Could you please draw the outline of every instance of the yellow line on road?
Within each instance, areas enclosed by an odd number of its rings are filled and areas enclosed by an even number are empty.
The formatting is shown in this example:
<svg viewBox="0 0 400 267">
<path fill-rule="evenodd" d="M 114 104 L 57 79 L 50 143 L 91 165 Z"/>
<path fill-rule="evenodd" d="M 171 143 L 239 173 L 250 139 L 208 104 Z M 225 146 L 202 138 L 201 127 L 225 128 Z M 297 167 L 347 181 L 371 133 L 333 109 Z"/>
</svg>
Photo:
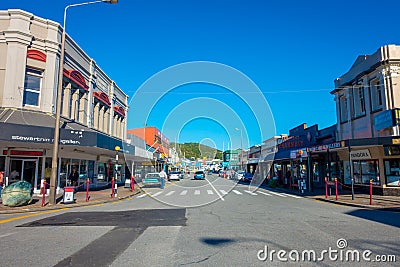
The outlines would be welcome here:
<svg viewBox="0 0 400 267">
<path fill-rule="evenodd" d="M 59 209 L 53 210 L 29 214 L 20 216 L 7 219 L 1 220 L 0 219 L 0 224 L 2 224 L 10 222 L 27 218 L 38 216 L 46 214 L 54 213 L 58 212 L 69 209 L 67 208 L 63 208 Z"/>
</svg>

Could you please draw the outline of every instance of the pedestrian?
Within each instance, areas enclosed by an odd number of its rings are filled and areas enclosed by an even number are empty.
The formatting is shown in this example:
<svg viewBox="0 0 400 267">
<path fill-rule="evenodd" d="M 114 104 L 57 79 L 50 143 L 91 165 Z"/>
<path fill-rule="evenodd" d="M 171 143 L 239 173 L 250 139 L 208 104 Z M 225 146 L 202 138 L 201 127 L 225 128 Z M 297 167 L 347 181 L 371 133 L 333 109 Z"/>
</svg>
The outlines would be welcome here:
<svg viewBox="0 0 400 267">
<path fill-rule="evenodd" d="M 74 168 L 73 166 L 72 171 L 69 176 L 69 179 L 71 183 L 73 186 L 77 186 L 78 184 L 79 175 L 75 167 Z"/>
<path fill-rule="evenodd" d="M 164 170 L 163 168 L 160 173 L 159 172 L 160 177 L 164 179 L 165 181 L 167 179 L 167 175 L 165 171 Z"/>
</svg>

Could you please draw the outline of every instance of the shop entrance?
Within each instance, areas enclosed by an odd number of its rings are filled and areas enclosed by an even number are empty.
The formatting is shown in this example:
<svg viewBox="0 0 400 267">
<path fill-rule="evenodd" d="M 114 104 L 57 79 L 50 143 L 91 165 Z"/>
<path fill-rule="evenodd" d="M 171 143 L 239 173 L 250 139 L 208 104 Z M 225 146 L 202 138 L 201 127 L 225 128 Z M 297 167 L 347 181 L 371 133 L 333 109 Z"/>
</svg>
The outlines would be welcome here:
<svg viewBox="0 0 400 267">
<path fill-rule="evenodd" d="M 37 178 L 38 168 L 38 159 L 27 159 L 15 158 L 11 158 L 10 162 L 9 177 L 9 184 L 19 181 L 25 180 L 26 181 L 30 183 L 31 183 L 33 187 Z"/>
</svg>

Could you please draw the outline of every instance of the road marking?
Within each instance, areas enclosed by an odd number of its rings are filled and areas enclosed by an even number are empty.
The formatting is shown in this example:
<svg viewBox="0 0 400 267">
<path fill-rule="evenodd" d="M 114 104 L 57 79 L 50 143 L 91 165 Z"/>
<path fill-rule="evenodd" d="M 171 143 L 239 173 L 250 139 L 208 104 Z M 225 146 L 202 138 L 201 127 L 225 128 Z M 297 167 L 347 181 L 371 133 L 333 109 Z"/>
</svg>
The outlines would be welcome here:
<svg viewBox="0 0 400 267">
<path fill-rule="evenodd" d="M 283 195 L 295 198 L 300 199 L 298 198 L 302 198 L 302 197 L 295 195 L 288 194 L 284 193 L 280 193 Z"/>
<path fill-rule="evenodd" d="M 147 196 L 147 194 L 143 194 L 141 195 L 136 197 L 138 198 L 142 198 Z"/>
<path fill-rule="evenodd" d="M 200 195 L 200 190 L 195 190 L 194 194 L 196 195 Z"/>
<path fill-rule="evenodd" d="M 156 193 L 150 196 L 155 197 L 163 193 L 161 192 L 163 191 L 161 191 Z"/>
<path fill-rule="evenodd" d="M 165 195 L 168 196 L 169 196 L 175 193 L 175 191 L 170 191 L 170 192 Z"/>
<path fill-rule="evenodd" d="M 232 190 L 233 192 L 239 195 L 242 195 L 242 193 L 236 190 Z"/>
<path fill-rule="evenodd" d="M 244 190 L 245 192 L 251 195 L 256 196 L 257 194 L 253 192 L 246 190 Z"/>
<path fill-rule="evenodd" d="M 217 190 L 207 178 L 204 179 L 207 180 L 207 181 L 213 189 L 217 194 L 222 201 L 224 201 L 224 199 L 219 193 Z"/>
<path fill-rule="evenodd" d="M 227 195 L 228 193 L 224 190 L 220 190 L 220 191 L 223 195 Z"/>
<path fill-rule="evenodd" d="M 273 191 L 268 191 L 269 193 L 282 197 L 288 197 L 279 193 L 271 192 Z"/>
<path fill-rule="evenodd" d="M 24 215 L 7 219 L 1 220 L 0 219 L 0 224 L 2 224 L 14 221 L 23 219 L 37 216 L 52 213 L 58 212 L 69 209 L 67 208 L 60 208 L 62 209 L 50 210 L 52 211 L 47 211 L 36 213 Z"/>
<path fill-rule="evenodd" d="M 265 192 L 259 191 L 256 192 L 260 193 L 264 195 L 271 196 L 273 195 L 270 194 Z"/>
<path fill-rule="evenodd" d="M 16 233 L 17 232 L 11 232 L 13 233 L 8 233 L 1 235 L 0 234 L 0 238 L 6 237 Z"/>
<path fill-rule="evenodd" d="M 211 195 L 215 193 L 211 190 L 207 190 L 207 192 L 210 196 Z"/>
<path fill-rule="evenodd" d="M 188 191 L 186 190 L 183 191 L 179 194 L 182 195 L 182 196 L 187 194 Z"/>
</svg>

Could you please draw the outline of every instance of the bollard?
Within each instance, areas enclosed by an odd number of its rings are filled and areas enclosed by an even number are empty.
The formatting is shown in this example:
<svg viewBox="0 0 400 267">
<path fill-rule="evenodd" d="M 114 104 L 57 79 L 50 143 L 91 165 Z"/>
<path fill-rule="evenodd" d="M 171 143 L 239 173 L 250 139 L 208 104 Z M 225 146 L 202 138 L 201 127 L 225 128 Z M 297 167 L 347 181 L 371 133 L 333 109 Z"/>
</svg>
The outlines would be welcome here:
<svg viewBox="0 0 400 267">
<path fill-rule="evenodd" d="M 46 189 L 46 180 L 43 181 L 42 194 L 42 207 L 46 206 L 45 205 L 45 201 Z"/>
<path fill-rule="evenodd" d="M 115 183 L 114 178 L 112 178 L 111 189 L 112 190 L 111 194 L 111 198 L 114 198 L 114 187 Z"/>
<path fill-rule="evenodd" d="M 90 184 L 89 178 L 87 178 L 86 185 L 86 202 L 90 201 L 89 200 L 89 182 Z"/>
<path fill-rule="evenodd" d="M 335 189 L 336 193 L 335 191 L 336 195 L 336 202 L 338 199 L 338 181 L 336 177 L 335 180 Z"/>
<path fill-rule="evenodd" d="M 131 184 L 130 182 L 131 192 L 135 191 L 134 190 L 134 185 L 135 181 L 133 176 L 131 176 Z"/>
<path fill-rule="evenodd" d="M 117 197 L 117 185 L 115 182 L 114 187 L 114 196 Z"/>
<path fill-rule="evenodd" d="M 325 187 L 326 191 L 325 189 L 326 193 L 325 191 L 326 195 L 325 193 L 325 198 L 328 198 L 328 186 L 327 177 L 325 177 Z"/>
<path fill-rule="evenodd" d="M 370 205 L 372 205 L 372 178 L 370 181 Z"/>
</svg>

